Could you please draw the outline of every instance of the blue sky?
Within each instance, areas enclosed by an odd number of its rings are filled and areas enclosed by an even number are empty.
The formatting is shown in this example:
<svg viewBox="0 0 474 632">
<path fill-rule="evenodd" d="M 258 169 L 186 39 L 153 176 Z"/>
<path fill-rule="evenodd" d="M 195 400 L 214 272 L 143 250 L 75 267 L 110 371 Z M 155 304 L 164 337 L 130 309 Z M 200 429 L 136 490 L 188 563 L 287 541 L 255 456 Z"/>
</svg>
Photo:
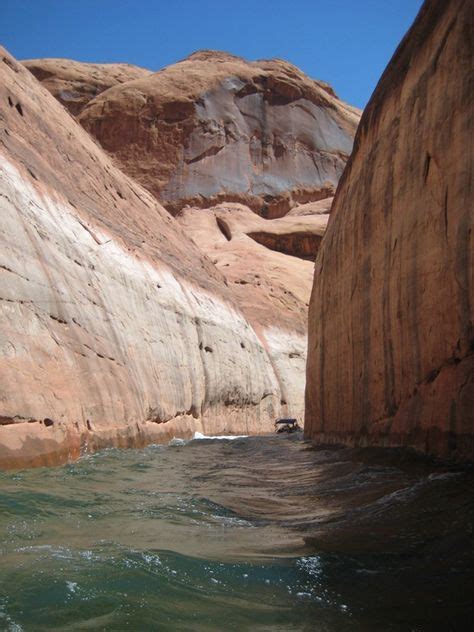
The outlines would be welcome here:
<svg viewBox="0 0 474 632">
<path fill-rule="evenodd" d="M 278 57 L 291 61 L 312 77 L 328 81 L 343 100 L 360 107 L 365 105 L 390 57 L 419 10 L 422 0 L 242 0 L 0 0 L 0 41 L 16 58 L 65 57 L 85 61 L 109 62 L 120 61 L 132 63 L 155 70 L 181 59 L 197 49 L 206 48 L 225 50 L 249 59 Z"/>
</svg>

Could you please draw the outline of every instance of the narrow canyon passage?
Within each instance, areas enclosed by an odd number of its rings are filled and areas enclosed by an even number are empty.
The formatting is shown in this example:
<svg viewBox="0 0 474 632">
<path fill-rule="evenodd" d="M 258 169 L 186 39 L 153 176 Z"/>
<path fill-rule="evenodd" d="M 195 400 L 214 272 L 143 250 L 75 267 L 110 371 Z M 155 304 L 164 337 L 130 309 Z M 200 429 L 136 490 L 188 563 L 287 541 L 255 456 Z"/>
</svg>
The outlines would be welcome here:
<svg viewBox="0 0 474 632">
<path fill-rule="evenodd" d="M 349 2 L 254 3 L 181 2 L 0 2 L 0 336 L 0 632 L 92 631 L 181 632 L 465 632 L 474 627 L 474 305 L 472 89 L 474 0 L 408 0 L 399 3 Z"/>
<path fill-rule="evenodd" d="M 297 437 L 275 437 L 179 440 L 138 450 L 104 450 L 67 466 L 1 473 L 0 528 L 2 563 L 0 574 L 0 628 L 10 630 L 83 629 L 132 630 L 317 630 L 333 632 L 348 630 L 462 630 L 474 613 L 469 597 L 473 589 L 474 476 L 472 469 L 450 468 L 399 450 L 316 449 Z"/>
</svg>

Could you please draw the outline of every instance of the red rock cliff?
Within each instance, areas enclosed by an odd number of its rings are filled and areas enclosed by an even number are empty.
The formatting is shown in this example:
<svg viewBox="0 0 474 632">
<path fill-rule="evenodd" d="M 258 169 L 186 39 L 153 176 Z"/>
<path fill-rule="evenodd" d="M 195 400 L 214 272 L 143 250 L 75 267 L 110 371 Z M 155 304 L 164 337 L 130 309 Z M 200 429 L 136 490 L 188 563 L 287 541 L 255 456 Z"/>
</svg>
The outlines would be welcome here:
<svg viewBox="0 0 474 632">
<path fill-rule="evenodd" d="M 294 66 L 281 60 L 250 62 L 229 54 L 216 51 L 201 51 L 180 62 L 153 74 L 112 87 L 91 100 L 79 115 L 80 122 L 118 161 L 124 171 L 139 181 L 173 213 L 187 204 L 204 207 L 223 201 L 242 202 L 267 217 L 281 216 L 296 202 L 316 200 L 330 195 L 338 181 L 352 148 L 352 143 L 360 112 L 338 99 L 327 84 L 310 79 Z"/>
<path fill-rule="evenodd" d="M 362 117 L 352 155 L 338 187 L 329 226 L 317 258 L 309 321 L 309 353 L 307 371 L 305 435 L 318 441 L 366 445 L 401 445 L 440 455 L 474 459 L 474 386 L 472 202 L 473 162 L 473 26 L 474 4 L 471 0 L 431 0 L 426 2 L 384 73 Z"/>
<path fill-rule="evenodd" d="M 306 351 L 307 312 L 312 281 L 313 262 L 326 226 L 334 188 L 351 149 L 359 112 L 340 101 L 326 83 L 311 80 L 291 64 L 278 60 L 251 63 L 229 54 L 216 51 L 201 51 L 159 72 L 127 79 L 127 73 L 141 71 L 132 67 L 86 64 L 64 60 L 35 60 L 24 63 L 48 90 L 70 110 L 71 102 L 63 100 L 73 89 L 85 98 L 74 102 L 79 121 L 114 155 L 124 171 L 141 182 L 174 213 L 186 233 L 223 274 L 228 290 L 257 334 L 276 372 L 279 386 L 281 414 L 303 417 Z M 91 100 L 94 90 L 102 93 Z M 250 208 L 269 219 L 258 217 Z"/>
<path fill-rule="evenodd" d="M 304 331 L 298 319 L 299 333 L 287 330 L 288 314 L 274 311 L 263 319 L 254 311 L 252 325 L 238 306 L 228 281 L 149 192 L 121 172 L 102 149 L 29 72 L 1 48 L 0 61 L 0 467 L 48 464 L 77 457 L 82 451 L 108 445 L 130 446 L 192 434 L 196 430 L 206 433 L 256 433 L 271 430 L 273 420 L 281 411 L 302 414 L 302 386 L 304 374 Z M 310 284 L 309 262 L 297 260 L 307 277 L 301 301 L 304 306 Z"/>
</svg>

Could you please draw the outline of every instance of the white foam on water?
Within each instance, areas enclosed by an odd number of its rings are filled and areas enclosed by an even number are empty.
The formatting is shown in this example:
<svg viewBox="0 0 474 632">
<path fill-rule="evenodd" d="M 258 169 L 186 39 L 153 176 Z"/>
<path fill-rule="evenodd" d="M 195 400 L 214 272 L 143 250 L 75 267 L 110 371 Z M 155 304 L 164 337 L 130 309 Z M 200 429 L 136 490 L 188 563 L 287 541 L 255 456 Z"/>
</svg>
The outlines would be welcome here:
<svg viewBox="0 0 474 632">
<path fill-rule="evenodd" d="M 211 439 L 212 440 L 233 440 L 241 438 L 246 438 L 249 436 L 247 435 L 205 435 L 197 431 L 193 435 L 193 440 Z"/>
<path fill-rule="evenodd" d="M 142 552 L 141 556 L 144 561 L 148 564 L 154 566 L 163 566 L 162 562 L 159 556 L 157 555 L 152 554 L 148 554 L 144 552 Z"/>
</svg>

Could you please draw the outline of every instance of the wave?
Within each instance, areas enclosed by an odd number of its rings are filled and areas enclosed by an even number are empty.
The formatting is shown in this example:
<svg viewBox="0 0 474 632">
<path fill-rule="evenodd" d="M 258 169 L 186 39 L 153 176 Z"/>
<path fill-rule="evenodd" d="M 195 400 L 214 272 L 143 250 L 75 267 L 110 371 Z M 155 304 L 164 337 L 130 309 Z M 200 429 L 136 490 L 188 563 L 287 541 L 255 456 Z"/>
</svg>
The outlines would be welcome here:
<svg viewBox="0 0 474 632">
<path fill-rule="evenodd" d="M 202 439 L 211 440 L 234 440 L 242 438 L 247 438 L 249 435 L 205 435 L 197 431 L 194 434 L 192 441 L 193 440 L 204 440 Z"/>
</svg>

